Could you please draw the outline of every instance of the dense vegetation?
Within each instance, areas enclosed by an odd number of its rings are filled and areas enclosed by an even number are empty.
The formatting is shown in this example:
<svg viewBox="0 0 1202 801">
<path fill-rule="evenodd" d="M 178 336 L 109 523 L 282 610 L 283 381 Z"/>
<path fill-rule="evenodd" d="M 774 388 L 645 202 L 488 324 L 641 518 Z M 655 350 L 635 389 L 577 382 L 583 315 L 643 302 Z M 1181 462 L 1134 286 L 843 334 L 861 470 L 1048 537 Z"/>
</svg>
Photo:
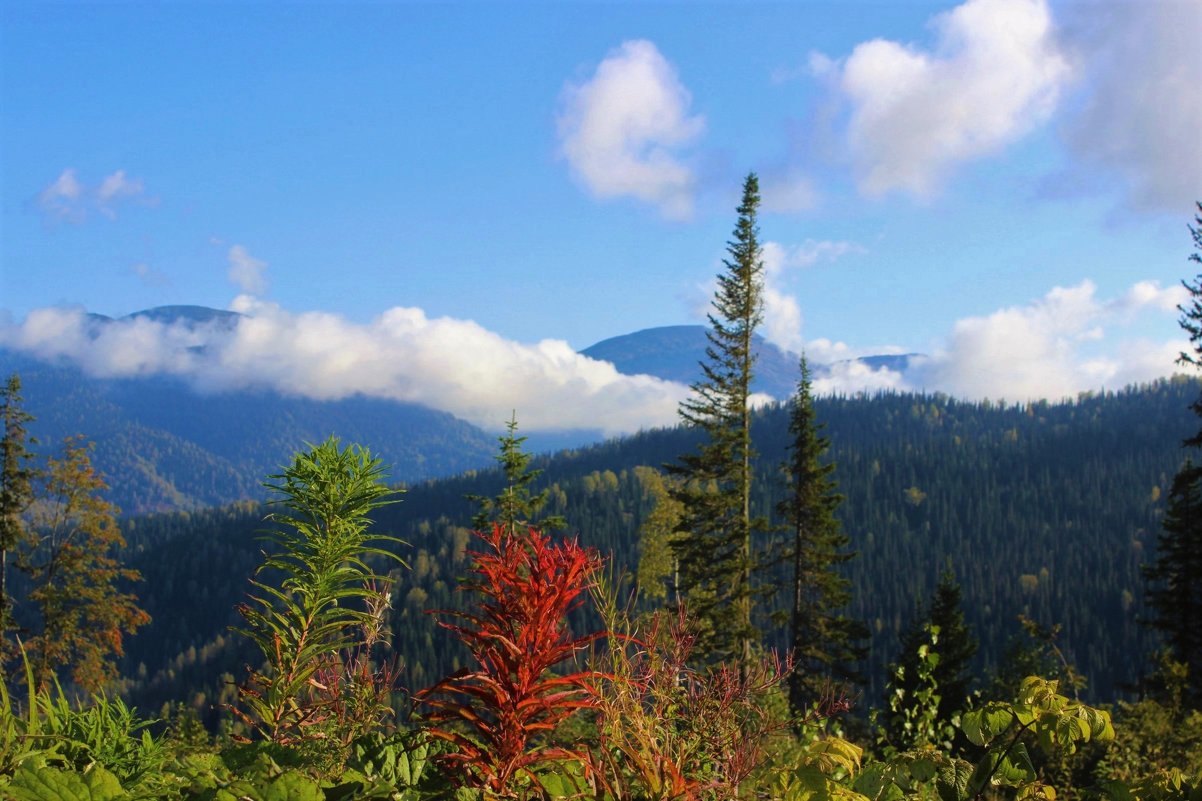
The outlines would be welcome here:
<svg viewBox="0 0 1202 801">
<path fill-rule="evenodd" d="M 1200 390 L 1196 381 L 1176 380 L 1060 404 L 1004 405 L 908 394 L 816 399 L 845 501 L 836 512 L 858 556 L 844 567 L 853 592 L 850 614 L 872 630 L 862 708 L 874 704 L 884 693 L 887 664 L 895 658 L 900 637 L 950 564 L 961 587 L 966 618 L 981 644 L 973 670 L 980 677 L 1000 667 L 1012 640 L 1023 639 L 1017 616 L 1024 613 L 1046 626 L 1061 625 L 1060 645 L 1087 678 L 1086 697 L 1104 701 L 1129 691 L 1143 676 L 1156 641 L 1138 621 L 1142 608 L 1141 564 L 1150 560 L 1169 485 L 1181 459 L 1179 441 L 1191 426 L 1188 406 Z M 223 509 L 131 519 L 123 527 L 131 548 L 128 560 L 146 579 L 137 592 L 154 622 L 128 644 L 125 674 L 136 683 L 133 697 L 142 708 L 157 709 L 166 700 L 182 700 L 207 713 L 223 692 L 222 673 L 237 676 L 245 661 L 228 629 L 260 556 L 263 509 L 245 503 Z M 378 528 L 410 543 L 403 555 L 412 566 L 395 589 L 393 627 L 406 686 L 418 688 L 462 665 L 465 654 L 449 645 L 424 610 L 462 606 L 456 585 L 465 568 L 475 505 L 464 496 L 495 496 L 505 484 L 498 469 L 411 486 L 400 503 L 378 511 Z M 533 460 L 543 472 L 536 488 L 548 490 L 547 513 L 565 517 L 567 529 L 632 572 L 637 565 L 638 531 L 654 505 L 643 466 L 658 466 L 693 448 L 694 432 L 676 427 Z M 764 491 L 756 505 L 768 514 L 787 493 L 786 481 L 775 479 L 788 442 L 789 407 L 759 409 L 753 421 Z"/>
</svg>

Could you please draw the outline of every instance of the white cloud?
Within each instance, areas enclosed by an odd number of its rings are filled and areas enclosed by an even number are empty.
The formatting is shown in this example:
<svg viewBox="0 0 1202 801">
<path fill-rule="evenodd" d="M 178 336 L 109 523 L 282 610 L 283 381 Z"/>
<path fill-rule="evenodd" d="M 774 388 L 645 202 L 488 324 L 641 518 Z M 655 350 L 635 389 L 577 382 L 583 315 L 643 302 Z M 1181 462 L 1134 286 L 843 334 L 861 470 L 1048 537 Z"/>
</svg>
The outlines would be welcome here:
<svg viewBox="0 0 1202 801">
<path fill-rule="evenodd" d="M 812 390 L 817 395 L 852 394 L 862 392 L 870 393 L 906 389 L 905 379 L 902 373 L 885 368 L 875 369 L 861 362 L 851 361 L 832 363 L 823 373 L 812 381 Z M 807 348 L 807 355 L 811 352 Z"/>
<path fill-rule="evenodd" d="M 1122 179 L 1129 203 L 1139 209 L 1188 214 L 1202 187 L 1202 94 L 1196 85 L 1202 72 L 1202 5 L 1196 0 L 1087 4 L 1075 9 L 1078 26 L 1072 39 L 1085 76 L 1082 87 L 1088 92 L 1082 112 L 1067 125 L 1067 140 L 1074 151 L 1088 163 L 1080 170 L 1085 174 L 1099 166 Z"/>
<path fill-rule="evenodd" d="M 39 193 L 37 200 L 39 208 L 50 218 L 77 222 L 83 220 L 84 212 L 79 203 L 84 190 L 77 178 L 75 169 L 67 168 L 48 186 Z"/>
<path fill-rule="evenodd" d="M 1124 295 L 1110 303 L 1114 311 L 1130 314 L 1149 307 L 1163 312 L 1176 312 L 1179 306 L 1186 304 L 1190 297 L 1187 289 L 1180 284 L 1175 284 L 1163 289 L 1156 281 L 1145 280 L 1132 285 Z"/>
<path fill-rule="evenodd" d="M 1176 294 L 1149 282 L 1138 282 L 1116 300 L 1098 300 L 1096 286 L 1088 280 L 1071 287 L 1057 287 L 1029 304 L 1002 309 L 987 316 L 959 319 L 943 345 L 930 357 L 912 365 L 905 378 L 911 388 L 945 391 L 966 398 L 995 398 L 1019 401 L 1037 398 L 1057 399 L 1100 388 L 1116 389 L 1130 383 L 1147 381 L 1173 373 L 1174 357 L 1186 344 L 1176 340 L 1158 342 L 1109 336 L 1109 329 L 1129 323 L 1136 309 L 1148 309 L 1164 314 L 1175 308 L 1168 303 Z"/>
<path fill-rule="evenodd" d="M 75 168 L 66 168 L 57 179 L 39 193 L 37 200 L 38 207 L 47 217 L 57 221 L 80 223 L 84 221 L 91 210 L 98 210 L 111 220 L 116 218 L 115 206 L 118 201 L 142 195 L 144 190 L 143 181 L 127 176 L 124 170 L 119 170 L 105 177 L 95 189 L 90 189 L 79 181 Z"/>
<path fill-rule="evenodd" d="M 144 187 L 141 179 L 127 177 L 124 170 L 118 170 L 112 174 L 104 178 L 96 193 L 98 206 L 102 213 L 112 219 L 116 218 L 116 213 L 113 209 L 113 204 L 119 199 L 137 196 L 143 193 Z"/>
<path fill-rule="evenodd" d="M 678 77 L 674 68 L 649 40 L 627 41 L 605 58 L 587 82 L 565 87 L 558 124 L 561 151 L 577 178 L 598 198 L 630 196 L 658 207 L 664 216 L 676 219 L 688 218 L 692 212 L 695 177 L 692 169 L 679 159 L 678 149 L 697 137 L 705 129 L 702 116 L 689 116 L 691 96 Z"/>
<path fill-rule="evenodd" d="M 257 387 L 321 400 L 334 400 L 358 394 L 421 404 L 446 411 L 481 426 L 497 428 L 516 408 L 525 430 L 601 428 L 610 435 L 675 422 L 678 403 L 689 393 L 687 387 L 647 376 L 623 376 L 610 364 L 579 355 L 564 341 L 546 340 L 533 345 L 509 341 L 471 321 L 427 317 L 421 309 L 396 307 L 366 324 L 357 324 L 333 314 L 317 312 L 294 314 L 245 294 L 234 301 L 232 308 L 246 315 L 235 325 L 169 325 L 143 318 L 92 326 L 81 309 L 43 309 L 31 313 L 19 324 L 0 322 L 0 346 L 22 350 L 44 358 L 68 358 L 95 376 L 112 377 L 165 373 L 180 376 L 205 392 Z"/>
<path fill-rule="evenodd" d="M 1026 134 L 1049 118 L 1070 75 L 1069 64 L 1057 45 L 1050 13 L 1044 0 L 971 0 L 932 20 L 938 41 L 932 51 L 880 38 L 858 45 L 839 68 L 826 64 L 852 108 L 846 137 L 862 192 L 875 196 L 898 190 L 929 197 L 957 165 L 992 154 Z"/>
<path fill-rule="evenodd" d="M 268 285 L 266 274 L 267 263 L 251 256 L 242 245 L 233 245 L 228 252 L 228 259 L 229 263 L 228 274 L 229 280 L 239 287 L 243 292 L 255 295 L 261 295 L 266 292 Z"/>
</svg>

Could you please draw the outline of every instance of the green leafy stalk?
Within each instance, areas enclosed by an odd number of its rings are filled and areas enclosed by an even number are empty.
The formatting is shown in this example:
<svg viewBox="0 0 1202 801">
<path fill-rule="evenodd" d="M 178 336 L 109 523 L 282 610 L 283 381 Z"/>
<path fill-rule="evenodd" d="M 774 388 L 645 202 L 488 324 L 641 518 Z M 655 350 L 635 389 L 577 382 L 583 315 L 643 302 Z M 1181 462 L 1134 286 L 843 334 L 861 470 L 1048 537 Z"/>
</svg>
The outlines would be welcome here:
<svg viewBox="0 0 1202 801">
<path fill-rule="evenodd" d="M 249 682 L 239 689 L 243 709 L 234 710 L 240 719 L 275 744 L 288 745 L 304 739 L 308 730 L 329 720 L 331 701 L 323 696 L 315 675 L 335 655 L 358 644 L 362 633 L 377 629 L 382 607 L 376 602 L 392 583 L 389 577 L 378 575 L 367 561 L 374 558 L 404 562 L 384 546 L 402 543 L 397 538 L 368 532 L 370 511 L 392 502 L 394 492 L 382 484 L 384 470 L 380 460 L 358 446 L 341 447 L 333 437 L 301 454 L 267 486 L 284 496 L 275 502 L 285 508 L 267 517 L 279 526 L 266 537 L 278 547 L 263 563 L 257 576 L 268 570 L 284 575 L 278 587 L 256 577 L 251 582 L 257 593 L 238 608 L 247 625 L 242 631 L 258 645 L 267 665 L 263 671 L 252 670 Z"/>
</svg>

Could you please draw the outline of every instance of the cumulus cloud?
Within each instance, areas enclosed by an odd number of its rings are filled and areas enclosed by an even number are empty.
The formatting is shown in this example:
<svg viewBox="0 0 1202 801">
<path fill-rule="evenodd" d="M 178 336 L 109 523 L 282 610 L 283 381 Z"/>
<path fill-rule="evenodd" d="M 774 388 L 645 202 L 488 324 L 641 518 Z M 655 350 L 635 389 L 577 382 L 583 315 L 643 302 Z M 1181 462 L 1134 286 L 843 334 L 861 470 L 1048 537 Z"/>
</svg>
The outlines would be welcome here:
<svg viewBox="0 0 1202 801">
<path fill-rule="evenodd" d="M 1083 67 L 1085 99 L 1081 112 L 1065 126 L 1069 147 L 1088 164 L 1081 172 L 1099 167 L 1122 180 L 1129 203 L 1140 210 L 1162 210 L 1183 215 L 1189 212 L 1202 184 L 1202 95 L 1196 84 L 1202 69 L 1202 5 L 1194 0 L 1179 2 L 1144 2 L 1088 4 L 1076 9 L 1076 27 L 1070 40 Z"/>
<path fill-rule="evenodd" d="M 30 313 L 20 324 L 0 321 L 0 347 L 14 348 L 45 359 L 69 359 L 96 377 L 121 377 L 163 373 L 183 377 L 203 392 L 255 388 L 330 401 L 358 394 L 421 404 L 446 411 L 481 426 L 495 428 L 517 408 L 526 430 L 601 428 L 612 435 L 675 422 L 678 402 L 689 393 L 687 387 L 647 376 L 623 376 L 610 364 L 579 355 L 564 341 L 546 340 L 532 345 L 509 341 L 471 321 L 427 317 L 421 309 L 396 307 L 366 324 L 356 324 L 334 314 L 315 312 L 295 314 L 246 294 L 231 305 L 243 315 L 235 325 L 167 324 L 145 318 L 125 319 L 96 326 L 81 309 L 43 309 Z"/>
<path fill-rule="evenodd" d="M 232 245 L 228 252 L 228 279 L 244 292 L 254 295 L 263 295 L 269 286 L 266 276 L 267 263 L 251 256 L 247 250 L 241 245 Z"/>
<path fill-rule="evenodd" d="M 560 149 L 573 173 L 595 197 L 606 198 L 629 196 L 658 207 L 664 216 L 675 219 L 688 218 L 692 213 L 695 178 L 693 170 L 680 159 L 679 149 L 697 137 L 704 129 L 704 118 L 689 115 L 691 96 L 678 77 L 675 69 L 649 40 L 626 41 L 603 60 L 588 81 L 565 87 L 558 122 Z"/>
<path fill-rule="evenodd" d="M 1187 343 L 1176 340 L 1155 342 L 1144 339 L 1112 339 L 1107 332 L 1111 328 L 1129 323 L 1134 313 L 1143 308 L 1162 314 L 1175 310 L 1176 291 L 1160 289 L 1154 282 L 1138 282 L 1117 299 L 1100 300 L 1094 282 L 1084 281 L 1076 286 L 1055 288 L 1032 303 L 998 310 L 990 315 L 959 320 L 941 347 L 934 354 L 908 369 L 905 382 L 913 388 L 945 391 L 966 398 L 1003 398 L 1014 401 L 1042 398 L 1057 399 L 1100 388 L 1116 389 L 1127 384 L 1148 381 L 1172 373 L 1176 355 Z"/>
<path fill-rule="evenodd" d="M 938 41 L 932 50 L 882 39 L 861 43 L 840 66 L 818 56 L 817 60 L 851 106 L 847 137 L 860 191 L 873 196 L 901 190 L 920 197 L 931 195 L 957 165 L 995 153 L 1048 119 L 1070 75 L 1069 62 L 1061 52 L 1045 0 L 970 0 L 931 21 Z"/>
<path fill-rule="evenodd" d="M 61 172 L 57 179 L 41 191 L 37 197 L 37 206 L 49 220 L 82 223 L 92 210 L 97 210 L 110 219 L 117 218 L 116 207 L 119 201 L 143 195 L 144 190 L 143 181 L 127 176 L 124 170 L 119 170 L 107 176 L 94 188 L 90 188 L 81 183 L 74 168 L 67 168 Z"/>
</svg>

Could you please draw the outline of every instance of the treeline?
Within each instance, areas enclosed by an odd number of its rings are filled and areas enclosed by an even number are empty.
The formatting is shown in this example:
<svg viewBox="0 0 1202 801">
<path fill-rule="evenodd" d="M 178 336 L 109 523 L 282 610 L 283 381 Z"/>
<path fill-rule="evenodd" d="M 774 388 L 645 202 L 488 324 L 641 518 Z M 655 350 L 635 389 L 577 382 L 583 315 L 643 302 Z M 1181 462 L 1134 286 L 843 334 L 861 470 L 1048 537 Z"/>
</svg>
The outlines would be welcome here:
<svg viewBox="0 0 1202 801">
<path fill-rule="evenodd" d="M 1189 404 L 1198 396 L 1198 382 L 1176 378 L 1118 392 L 1084 395 L 1072 402 L 1015 405 L 958 401 L 942 395 L 888 394 L 817 399 L 817 417 L 826 424 L 840 490 L 847 498 L 837 511 L 858 555 L 844 567 L 852 585 L 852 614 L 870 628 L 864 707 L 877 703 L 884 688 L 886 665 L 897 658 L 898 638 L 949 567 L 961 585 L 967 622 L 981 643 L 974 668 L 979 676 L 997 668 L 1019 630 L 1018 615 L 1063 628 L 1059 645 L 1089 681 L 1084 696 L 1100 701 L 1115 698 L 1139 682 L 1155 642 L 1138 620 L 1143 611 L 1141 565 L 1150 561 L 1168 487 L 1181 459 L 1179 442 L 1192 425 Z M 131 699 L 152 711 L 167 700 L 181 700 L 207 711 L 242 673 L 251 654 L 237 652 L 234 606 L 246 596 L 248 577 L 261 560 L 262 507 L 247 504 L 218 510 L 141 518 L 124 522 L 131 563 L 146 579 L 136 590 L 154 621 L 129 643 L 123 667 Z M 376 511 L 377 527 L 410 543 L 399 551 L 411 568 L 400 572 L 391 617 L 393 652 L 402 661 L 402 684 L 415 691 L 464 664 L 464 657 L 425 612 L 463 604 L 456 588 L 474 544 L 469 525 L 477 507 L 465 496 L 494 497 L 505 484 L 500 471 L 481 471 L 410 487 L 398 504 Z M 641 466 L 659 467 L 695 447 L 697 432 L 673 427 L 533 460 L 542 473 L 536 487 L 549 490 L 546 513 L 565 517 L 568 531 L 613 557 L 615 569 L 635 570 L 639 529 L 654 504 Z M 756 510 L 769 515 L 786 490 L 780 470 L 787 441 L 788 408 L 774 405 L 754 414 Z M 767 645 L 784 645 L 782 627 L 766 631 Z"/>
</svg>

